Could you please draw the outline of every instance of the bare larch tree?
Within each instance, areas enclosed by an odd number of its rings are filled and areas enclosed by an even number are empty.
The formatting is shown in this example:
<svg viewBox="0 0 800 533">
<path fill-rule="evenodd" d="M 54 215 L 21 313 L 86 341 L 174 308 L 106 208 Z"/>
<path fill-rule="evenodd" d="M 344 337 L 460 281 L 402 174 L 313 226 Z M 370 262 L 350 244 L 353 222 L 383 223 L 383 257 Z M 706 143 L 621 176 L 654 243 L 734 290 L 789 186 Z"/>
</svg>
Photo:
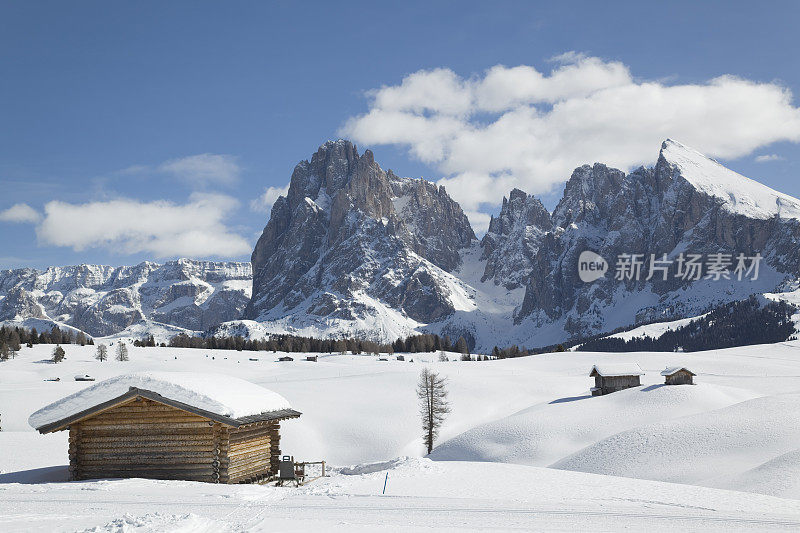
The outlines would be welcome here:
<svg viewBox="0 0 800 533">
<path fill-rule="evenodd" d="M 96 354 L 95 358 L 101 362 L 107 360 L 107 346 L 101 343 L 96 346 Z"/>
<path fill-rule="evenodd" d="M 420 412 L 422 420 L 423 436 L 423 441 L 427 448 L 427 454 L 431 453 L 440 428 L 446 416 L 450 411 L 449 405 L 447 401 L 446 379 L 441 377 L 436 373 L 425 367 L 421 372 L 417 389 L 417 393 L 420 403 Z"/>
<path fill-rule="evenodd" d="M 117 346 L 116 351 L 116 361 L 128 361 L 129 359 L 128 353 L 128 349 L 125 343 L 120 341 Z"/>
</svg>

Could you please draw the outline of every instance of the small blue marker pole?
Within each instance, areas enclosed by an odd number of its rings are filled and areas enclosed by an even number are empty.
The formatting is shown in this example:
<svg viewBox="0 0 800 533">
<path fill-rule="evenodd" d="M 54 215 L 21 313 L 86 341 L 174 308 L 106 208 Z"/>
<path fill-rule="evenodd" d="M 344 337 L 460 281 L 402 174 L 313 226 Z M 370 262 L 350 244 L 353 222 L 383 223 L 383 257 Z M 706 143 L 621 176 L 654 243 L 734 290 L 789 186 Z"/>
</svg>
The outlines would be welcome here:
<svg viewBox="0 0 800 533">
<path fill-rule="evenodd" d="M 382 494 L 385 494 L 386 487 L 388 480 L 388 471 L 386 474 L 384 486 Z"/>
</svg>

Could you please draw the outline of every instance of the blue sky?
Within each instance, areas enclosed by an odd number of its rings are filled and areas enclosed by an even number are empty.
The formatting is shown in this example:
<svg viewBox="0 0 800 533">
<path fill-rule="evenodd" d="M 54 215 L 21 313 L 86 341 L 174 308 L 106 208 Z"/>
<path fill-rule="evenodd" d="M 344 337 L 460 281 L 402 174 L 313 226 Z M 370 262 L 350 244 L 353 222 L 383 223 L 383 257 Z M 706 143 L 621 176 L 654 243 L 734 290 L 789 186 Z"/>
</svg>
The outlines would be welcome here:
<svg viewBox="0 0 800 533">
<path fill-rule="evenodd" d="M 421 80 L 436 91 L 480 83 L 494 66 L 520 67 L 549 76 L 563 68 L 592 69 L 623 76 L 623 83 L 661 91 L 680 86 L 723 102 L 729 96 L 733 123 L 720 118 L 728 108 L 716 109 L 716 120 L 694 115 L 675 125 L 675 137 L 719 158 L 735 170 L 791 195 L 800 196 L 800 136 L 794 122 L 800 88 L 795 24 L 800 18 L 800 3 L 701 2 L 606 2 L 408 2 L 400 6 L 385 3 L 195 2 L 3 2 L 0 6 L 0 157 L 0 212 L 26 203 L 0 219 L 0 268 L 89 263 L 124 264 L 179 255 L 245 260 L 269 215 L 250 206 L 269 187 L 284 187 L 296 162 L 309 157 L 323 141 L 346 134 L 375 152 L 377 162 L 401 175 L 445 181 L 454 190 L 478 181 L 493 193 L 480 200 L 459 197 L 479 225 L 513 184 L 541 195 L 552 208 L 573 161 L 608 154 L 610 163 L 655 162 L 657 141 L 648 160 L 636 143 L 623 142 L 624 109 L 609 117 L 609 129 L 593 125 L 594 142 L 581 138 L 584 147 L 565 157 L 563 147 L 528 153 L 526 146 L 510 147 L 512 164 L 474 162 L 454 156 L 464 144 L 449 132 L 430 140 L 431 122 L 425 122 L 417 137 L 407 137 L 402 121 L 385 132 L 383 116 L 450 118 L 450 111 L 414 108 L 425 94 L 403 79 Z M 456 124 L 480 131 L 498 115 L 472 103 Z M 737 76 L 744 84 L 707 91 L 709 81 L 724 75 Z M 549 115 L 537 128 L 552 128 L 565 138 L 576 133 Z M 561 86 L 555 100 L 535 100 L 537 112 L 547 115 L 565 97 Z M 521 121 L 533 103 L 503 103 Z M 450 156 L 420 152 L 441 142 Z M 764 119 L 740 109 L 749 105 L 766 110 Z M 794 94 L 788 103 L 775 101 L 778 90 Z M 549 168 L 545 157 L 565 158 L 560 167 Z M 373 112 L 381 127 L 361 119 Z M 160 227 L 170 228 L 170 235 L 158 235 Z M 631 101 L 631 113 L 642 114 Z"/>
</svg>

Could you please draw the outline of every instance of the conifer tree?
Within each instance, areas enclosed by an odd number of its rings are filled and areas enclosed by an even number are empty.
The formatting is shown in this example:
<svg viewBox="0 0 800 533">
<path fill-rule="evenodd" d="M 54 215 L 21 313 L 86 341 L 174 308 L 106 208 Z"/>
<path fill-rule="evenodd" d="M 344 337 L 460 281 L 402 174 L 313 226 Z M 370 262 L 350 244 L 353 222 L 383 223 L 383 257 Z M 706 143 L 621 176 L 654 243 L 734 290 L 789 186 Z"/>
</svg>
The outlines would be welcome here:
<svg viewBox="0 0 800 533">
<path fill-rule="evenodd" d="M 8 360 L 11 356 L 11 351 L 9 345 L 4 341 L 0 343 L 0 361 L 4 361 Z"/>
<path fill-rule="evenodd" d="M 57 344 L 53 351 L 52 360 L 54 363 L 58 363 L 64 360 L 65 358 L 65 352 L 63 348 L 59 345 Z"/>
<path fill-rule="evenodd" d="M 469 349 L 466 341 L 463 336 L 459 337 L 458 341 L 456 343 L 455 347 L 455 351 L 462 354 L 469 354 Z"/>
<path fill-rule="evenodd" d="M 12 352 L 18 352 L 21 348 L 21 342 L 19 333 L 16 331 L 11 331 L 11 332 L 8 338 L 8 343 L 9 347 Z"/>
</svg>

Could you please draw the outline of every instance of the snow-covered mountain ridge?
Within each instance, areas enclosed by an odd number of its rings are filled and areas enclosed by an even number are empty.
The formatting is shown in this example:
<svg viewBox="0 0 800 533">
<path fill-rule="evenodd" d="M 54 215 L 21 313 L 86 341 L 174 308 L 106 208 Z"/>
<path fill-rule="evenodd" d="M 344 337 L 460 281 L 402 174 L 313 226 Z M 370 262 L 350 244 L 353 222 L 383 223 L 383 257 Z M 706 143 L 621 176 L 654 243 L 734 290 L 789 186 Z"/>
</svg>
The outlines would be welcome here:
<svg viewBox="0 0 800 533">
<path fill-rule="evenodd" d="M 800 202 L 736 173 L 674 140 L 663 142 L 656 165 L 627 173 L 601 164 L 576 168 L 557 207 L 550 214 L 538 199 L 515 188 L 479 243 L 475 240 L 462 212 L 444 189 L 422 180 L 409 180 L 380 169 L 369 150 L 361 157 L 351 143 L 342 140 L 324 144 L 310 161 L 300 162 L 293 173 L 289 194 L 276 202 L 269 222 L 253 254 L 254 295 L 246 317 L 256 322 L 224 326 L 258 335 L 279 330 L 310 335 L 365 335 L 386 340 L 408 333 L 426 331 L 465 337 L 483 350 L 502 344 L 545 345 L 655 319 L 677 319 L 701 314 L 714 305 L 780 289 L 781 284 L 796 279 L 800 262 Z M 622 254 L 666 256 L 673 263 L 681 253 L 764 256 L 757 280 L 661 278 L 614 280 L 614 261 Z M 578 257 L 583 250 L 595 251 L 610 263 L 610 273 L 593 283 L 583 283 L 577 273 Z"/>
<path fill-rule="evenodd" d="M 53 319 L 96 335 L 188 329 L 260 337 L 274 332 L 318 336 L 353 336 L 385 341 L 423 331 L 464 338 L 480 350 L 509 345 L 544 346 L 637 324 L 698 316 L 715 306 L 759 294 L 795 290 L 800 271 L 800 201 L 736 173 L 677 141 L 665 140 L 654 166 L 626 173 L 599 163 L 577 167 L 566 184 L 562 198 L 551 214 L 536 197 L 514 188 L 479 242 L 462 210 L 443 188 L 425 180 L 404 178 L 380 167 L 369 149 L 362 154 L 346 139 L 324 143 L 310 159 L 296 164 L 287 194 L 276 201 L 267 224 L 253 251 L 251 265 L 181 260 L 161 265 L 150 263 L 120 268 L 88 266 L 0 272 L 0 319 Z M 756 279 L 689 277 L 676 275 L 682 254 L 763 257 Z M 615 260 L 634 253 L 646 263 L 652 255 L 671 264 L 665 277 L 641 275 L 615 280 Z M 578 259 L 584 250 L 599 254 L 609 265 L 605 276 L 586 284 L 578 275 Z"/>
<path fill-rule="evenodd" d="M 164 324 L 184 329 L 201 331 L 225 321 L 239 318 L 250 297 L 252 273 L 249 263 L 200 261 L 181 259 L 162 264 L 144 262 L 134 266 L 117 267 L 94 265 L 55 267 L 39 270 L 28 268 L 0 271 L 0 320 L 16 322 L 31 321 L 43 325 L 54 322 L 73 326 L 95 336 L 113 335 L 133 326 L 140 326 L 136 331 L 141 335 Z"/>
<path fill-rule="evenodd" d="M 761 218 L 765 219 L 775 217 L 800 220 L 800 200 L 772 189 L 760 183 L 728 169 L 716 161 L 705 156 L 699 152 L 669 138 L 662 149 L 662 154 L 664 158 L 679 169 L 682 176 L 700 191 L 708 195 L 722 200 L 725 208 L 733 213 L 753 218 Z"/>
</svg>

